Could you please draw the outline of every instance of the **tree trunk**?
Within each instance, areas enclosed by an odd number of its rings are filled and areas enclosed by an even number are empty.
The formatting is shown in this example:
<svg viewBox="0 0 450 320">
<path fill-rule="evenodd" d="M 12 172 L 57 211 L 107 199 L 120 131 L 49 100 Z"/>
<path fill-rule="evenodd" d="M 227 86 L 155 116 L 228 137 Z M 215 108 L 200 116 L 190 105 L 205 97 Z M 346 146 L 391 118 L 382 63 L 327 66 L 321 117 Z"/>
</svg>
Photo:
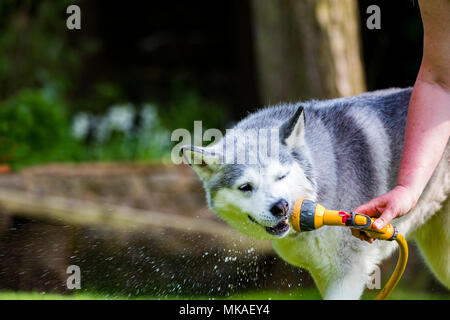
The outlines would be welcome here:
<svg viewBox="0 0 450 320">
<path fill-rule="evenodd" d="M 281 1 L 269 0 L 252 0 L 255 43 L 256 52 L 258 63 L 259 83 L 262 100 L 267 104 L 282 101 L 294 101 L 315 98 L 329 98 L 353 95 L 365 91 L 365 82 L 360 50 L 359 15 L 356 0 L 285 0 Z"/>
</svg>

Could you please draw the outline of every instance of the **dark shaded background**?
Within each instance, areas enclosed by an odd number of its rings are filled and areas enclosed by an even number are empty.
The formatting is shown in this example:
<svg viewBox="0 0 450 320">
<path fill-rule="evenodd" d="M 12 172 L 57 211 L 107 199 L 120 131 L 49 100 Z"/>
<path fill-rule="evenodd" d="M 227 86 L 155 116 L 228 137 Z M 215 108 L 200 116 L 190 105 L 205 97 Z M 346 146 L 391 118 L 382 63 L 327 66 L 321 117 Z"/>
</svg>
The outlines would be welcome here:
<svg viewBox="0 0 450 320">
<path fill-rule="evenodd" d="M 0 5 L 0 102 L 4 101 L 9 107 L 32 101 L 39 106 L 45 103 L 55 106 L 42 107 L 42 113 L 49 113 L 50 109 L 55 111 L 53 115 L 32 115 L 37 119 L 55 119 L 53 126 L 63 131 L 68 131 L 57 118 L 64 119 L 67 127 L 77 113 L 86 112 L 95 115 L 105 114 L 114 104 L 133 104 L 139 109 L 141 104 L 150 103 L 155 106 L 161 126 L 170 132 L 178 127 L 192 130 L 194 120 L 202 120 L 205 127 L 224 129 L 250 112 L 263 106 L 263 95 L 259 87 L 251 2 L 234 0 L 204 1 L 130 1 L 126 3 L 95 0 L 74 1 L 81 7 L 81 30 L 69 30 L 65 27 L 67 18 L 66 7 L 74 2 L 66 0 L 55 1 L 5 0 Z M 359 0 L 362 55 L 368 90 L 412 86 L 419 68 L 422 49 L 422 27 L 418 4 L 414 1 L 371 1 Z M 14 152 L 14 144 L 34 144 L 23 137 L 23 131 L 15 134 L 3 132 L 0 124 L 0 137 L 5 138 L 0 153 L 13 155 L 0 157 L 0 162 L 7 161 L 18 167 L 39 163 L 58 161 L 140 159 L 137 153 L 117 155 L 112 147 L 107 147 L 109 156 L 92 154 L 86 147 L 93 147 L 95 129 L 82 141 L 74 142 L 62 135 L 54 141 L 62 145 L 72 145 L 71 149 L 47 157 L 37 157 L 30 150 L 41 150 L 32 145 L 28 151 Z M 366 7 L 375 3 L 381 7 L 381 30 L 369 30 L 366 26 Z M 0 120 L 24 118 L 11 109 L 6 115 L 0 115 Z M 161 158 L 161 151 L 145 157 Z M 37 134 L 33 128 L 26 134 L 32 137 Z M 27 123 L 19 121 L 15 126 L 27 127 Z M 23 160 L 25 153 L 30 159 Z M 140 120 L 137 116 L 136 127 Z"/>
<path fill-rule="evenodd" d="M 175 191 L 194 202 L 189 210 L 181 206 L 169 214 L 188 213 L 195 217 L 201 209 L 207 219 L 215 219 L 206 209 L 200 185 L 194 175 L 156 166 L 144 174 L 133 165 L 122 173 L 125 167 L 116 168 L 55 166 L 19 170 L 29 166 L 58 162 L 112 161 L 161 161 L 166 155 L 169 132 L 179 127 L 191 129 L 194 120 L 203 120 L 206 127 L 225 128 L 251 111 L 263 106 L 258 81 L 251 4 L 249 0 L 148 1 L 62 0 L 58 1 L 2 0 L 0 4 L 0 173 L 2 164 L 10 165 L 14 172 L 0 176 L 1 187 L 48 195 L 71 196 L 101 203 L 113 203 L 164 211 L 167 207 L 162 200 L 171 201 Z M 218 274 L 231 277 L 219 279 L 223 285 L 234 283 L 232 292 L 242 288 L 292 288 L 291 284 L 311 287 L 313 281 L 306 272 L 289 266 L 273 255 L 245 256 L 221 270 L 214 269 L 215 260 L 204 260 L 196 239 L 186 240 L 179 235 L 139 234 L 130 236 L 15 216 L 0 213 L 0 289 L 61 291 L 65 284 L 64 269 L 69 262 L 81 265 L 92 288 L 125 295 L 154 294 L 227 294 L 211 290 L 210 281 L 218 281 Z M 368 90 L 413 86 L 418 71 L 422 52 L 422 26 L 417 1 L 359 0 L 363 60 Z M 129 104 L 138 109 L 150 102 L 158 116 L 149 131 L 150 137 L 161 132 L 161 148 L 154 144 L 139 146 L 149 136 L 136 137 L 142 119 L 137 115 L 130 133 L 112 130 L 107 141 L 96 141 L 94 125 L 85 137 L 75 141 L 70 135 L 71 123 L 77 114 L 84 112 L 94 117 L 106 114 L 115 104 Z M 430 274 L 417 254 L 412 254 L 404 280 L 410 289 L 448 293 Z M 82 11 L 82 30 L 66 30 L 66 11 L 68 4 L 78 4 Z M 381 30 L 366 29 L 366 7 L 376 3 L 381 9 Z M 192 264 L 165 246 L 168 240 L 185 242 Z M 236 268 L 255 267 L 248 274 L 236 272 Z M 155 269 L 161 265 L 167 266 L 165 278 Z M 382 269 L 386 275 L 393 269 L 391 261 Z M 190 188 L 179 188 L 182 177 Z M 49 243 L 56 243 L 58 250 L 50 251 Z M 185 287 L 169 287 L 183 282 L 187 278 Z M 157 261 L 156 265 L 149 264 L 149 259 Z M 177 280 L 169 282 L 172 274 Z"/>
<path fill-rule="evenodd" d="M 84 61 L 82 88 L 81 94 L 89 94 L 89 83 L 104 80 L 120 83 L 127 98 L 133 101 L 144 101 L 149 98 L 164 102 L 171 96 L 174 86 L 181 85 L 195 88 L 204 96 L 229 106 L 231 119 L 237 120 L 248 111 L 261 106 L 256 81 L 256 69 L 252 41 L 252 17 L 248 1 L 197 1 L 193 3 L 177 1 L 151 2 L 131 1 L 132 5 L 125 6 L 119 3 L 105 5 L 99 0 L 82 2 L 84 17 L 82 31 L 68 32 L 74 46 L 88 38 L 94 38 L 100 41 L 100 50 L 95 56 Z M 417 2 L 408 0 L 396 1 L 376 1 L 360 0 L 360 9 L 363 53 L 368 91 L 391 87 L 404 87 L 413 85 L 419 68 L 422 51 L 422 26 Z M 365 9 L 372 4 L 380 5 L 382 15 L 382 30 L 369 30 L 365 26 L 367 16 Z"/>
</svg>

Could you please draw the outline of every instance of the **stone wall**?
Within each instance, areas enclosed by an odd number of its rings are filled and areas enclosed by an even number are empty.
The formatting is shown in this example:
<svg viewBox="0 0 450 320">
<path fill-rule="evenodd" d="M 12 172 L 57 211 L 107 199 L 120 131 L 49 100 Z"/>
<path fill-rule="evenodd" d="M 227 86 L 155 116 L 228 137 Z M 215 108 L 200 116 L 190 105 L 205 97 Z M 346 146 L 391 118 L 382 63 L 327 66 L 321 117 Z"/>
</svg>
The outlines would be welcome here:
<svg viewBox="0 0 450 320">
<path fill-rule="evenodd" d="M 31 218 L 25 214 L 4 212 L 0 214 L 0 288 L 16 290 L 36 290 L 44 292 L 66 292 L 67 266 L 74 264 L 81 268 L 83 290 L 103 291 L 119 295 L 185 295 L 198 294 L 225 295 L 236 291 L 254 288 L 290 288 L 300 285 L 308 286 L 313 283 L 308 273 L 288 265 L 275 256 L 274 251 L 262 250 L 259 242 L 236 242 L 231 245 L 209 232 L 195 232 L 158 228 L 134 232 L 118 231 L 95 227 L 69 225 L 62 221 Z M 0 175 L 0 189 L 12 191 L 23 191 L 44 198 L 54 196 L 82 200 L 86 202 L 128 207 L 159 212 L 169 215 L 196 218 L 200 226 L 208 221 L 214 221 L 230 232 L 235 232 L 206 208 L 204 192 L 200 182 L 190 168 L 183 166 L 126 164 L 80 164 L 76 165 L 52 165 L 30 168 L 20 172 Z"/>
</svg>

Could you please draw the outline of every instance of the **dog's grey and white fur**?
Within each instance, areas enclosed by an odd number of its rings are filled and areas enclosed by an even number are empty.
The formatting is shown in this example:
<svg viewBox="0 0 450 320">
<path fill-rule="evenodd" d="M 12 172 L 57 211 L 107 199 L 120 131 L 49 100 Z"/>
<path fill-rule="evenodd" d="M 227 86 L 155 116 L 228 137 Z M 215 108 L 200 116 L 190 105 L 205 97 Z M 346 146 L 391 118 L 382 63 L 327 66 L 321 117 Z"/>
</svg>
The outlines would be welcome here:
<svg viewBox="0 0 450 320">
<path fill-rule="evenodd" d="M 280 144 L 278 157 L 258 157 L 256 164 L 235 164 L 224 161 L 223 146 L 232 140 L 238 153 L 247 155 L 256 152 L 259 142 L 254 139 L 242 139 L 243 135 L 233 131 L 216 144 L 205 148 L 191 146 L 182 148 L 184 156 L 203 181 L 209 206 L 232 226 L 250 236 L 273 240 L 273 247 L 282 258 L 292 264 L 309 270 L 324 298 L 333 299 L 358 299 L 376 265 L 392 254 L 396 246 L 395 242 L 379 241 L 369 244 L 353 237 L 348 228 L 326 227 L 310 232 L 297 233 L 293 230 L 288 219 L 295 199 L 304 197 L 314 200 L 328 208 L 349 211 L 373 198 L 386 192 L 395 186 L 402 151 L 407 111 L 411 88 L 374 91 L 352 97 L 292 104 L 282 104 L 261 110 L 245 118 L 234 127 L 239 133 L 262 129 L 278 129 Z M 450 200 L 450 149 L 448 143 L 444 154 L 424 192 L 412 212 L 392 222 L 402 234 L 416 241 L 427 264 L 438 279 L 446 286 L 450 287 Z"/>
</svg>

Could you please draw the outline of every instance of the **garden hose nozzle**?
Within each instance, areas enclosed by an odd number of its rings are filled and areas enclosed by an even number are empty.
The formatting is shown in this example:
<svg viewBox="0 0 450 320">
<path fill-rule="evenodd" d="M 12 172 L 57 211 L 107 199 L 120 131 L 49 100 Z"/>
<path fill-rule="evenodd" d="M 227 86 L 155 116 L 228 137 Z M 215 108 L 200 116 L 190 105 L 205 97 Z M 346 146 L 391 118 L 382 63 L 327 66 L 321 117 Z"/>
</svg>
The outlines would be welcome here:
<svg viewBox="0 0 450 320">
<path fill-rule="evenodd" d="M 383 240 L 396 240 L 400 249 L 398 262 L 393 274 L 385 286 L 376 298 L 378 300 L 386 298 L 395 287 L 400 279 L 405 269 L 408 255 L 408 249 L 407 244 L 403 236 L 399 234 L 396 228 L 390 224 L 380 230 L 374 228 L 372 223 L 376 220 L 364 214 L 353 212 L 349 213 L 342 211 L 330 210 L 326 209 L 321 205 L 313 201 L 306 199 L 299 199 L 295 202 L 291 218 L 293 229 L 299 232 L 311 231 L 319 228 L 325 225 L 332 226 L 344 226 L 359 229 L 365 233 L 371 238 Z"/>
<path fill-rule="evenodd" d="M 299 199 L 295 202 L 292 217 L 293 228 L 298 232 L 309 231 L 317 229 L 325 225 L 340 226 L 346 226 L 358 229 L 362 229 L 369 237 L 382 240 L 395 240 L 398 233 L 395 227 L 389 224 L 381 230 L 376 229 L 372 226 L 375 219 L 363 214 L 354 212 L 349 213 L 342 211 L 330 210 L 326 209 L 321 205 L 310 200 L 306 199 Z"/>
</svg>

